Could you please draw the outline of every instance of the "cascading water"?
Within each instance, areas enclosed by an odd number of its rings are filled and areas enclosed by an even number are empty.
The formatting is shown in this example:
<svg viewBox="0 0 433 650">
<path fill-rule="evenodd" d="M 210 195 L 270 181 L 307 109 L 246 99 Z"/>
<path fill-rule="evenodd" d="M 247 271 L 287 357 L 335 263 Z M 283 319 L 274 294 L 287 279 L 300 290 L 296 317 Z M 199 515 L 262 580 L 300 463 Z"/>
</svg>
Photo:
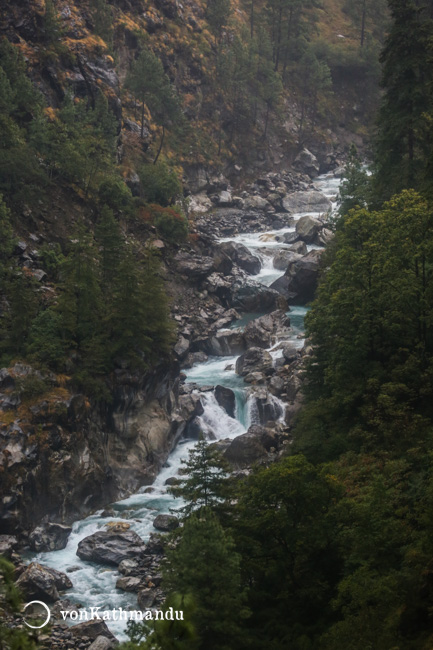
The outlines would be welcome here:
<svg viewBox="0 0 433 650">
<path fill-rule="evenodd" d="M 151 488 L 143 488 L 137 493 L 126 499 L 112 505 L 115 516 L 101 517 L 100 512 L 75 523 L 66 548 L 60 551 L 35 554 L 27 558 L 68 573 L 74 585 L 67 595 L 68 599 L 84 607 L 99 606 L 105 609 L 119 607 L 136 609 L 136 595 L 115 589 L 118 571 L 80 560 L 75 554 L 79 541 L 114 521 L 120 521 L 130 524 L 130 529 L 138 533 L 146 541 L 153 530 L 153 520 L 158 513 L 167 513 L 181 505 L 181 501 L 167 492 L 166 480 L 178 473 L 191 448 L 197 443 L 193 440 L 182 440 L 170 456 Z M 244 382 L 235 372 L 236 357 L 215 357 L 186 371 L 188 383 L 211 387 L 220 385 L 231 389 L 235 395 L 235 418 L 231 418 L 218 403 L 212 388 L 200 393 L 204 411 L 199 420 L 199 424 L 207 437 L 215 439 L 233 438 L 245 432 L 251 424 L 257 421 L 258 415 L 257 399 Z M 280 236 L 295 229 L 286 228 L 265 233 L 251 233 L 225 239 L 242 243 L 262 260 L 262 269 L 255 279 L 268 286 L 283 273 L 273 268 L 273 254 L 287 247 Z M 303 319 L 307 308 L 294 306 L 290 308 L 291 330 L 283 340 L 302 347 L 303 343 L 299 338 L 303 331 Z M 338 191 L 339 179 L 330 174 L 318 178 L 315 183 L 316 188 L 333 200 Z M 278 398 L 268 394 L 267 399 L 275 419 L 284 421 L 285 405 Z M 121 640 L 125 638 L 125 621 L 109 621 L 109 628 Z M 243 327 L 251 320 L 264 314 L 248 314 L 232 326 Z M 269 349 L 275 361 L 282 353 L 280 340 Z M 294 221 L 312 212 L 294 215 Z"/>
</svg>

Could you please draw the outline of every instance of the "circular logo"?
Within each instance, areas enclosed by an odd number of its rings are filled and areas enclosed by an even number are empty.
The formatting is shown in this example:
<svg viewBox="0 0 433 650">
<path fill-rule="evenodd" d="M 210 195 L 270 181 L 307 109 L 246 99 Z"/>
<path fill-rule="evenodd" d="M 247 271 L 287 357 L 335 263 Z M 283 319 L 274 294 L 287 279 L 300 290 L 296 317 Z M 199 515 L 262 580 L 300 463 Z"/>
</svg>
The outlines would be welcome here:
<svg viewBox="0 0 433 650">
<path fill-rule="evenodd" d="M 30 605 L 34 605 L 36 604 L 41 606 L 45 609 L 47 613 L 46 619 L 41 625 L 35 626 L 37 625 L 32 625 L 26 621 L 24 621 L 26 625 L 30 628 L 35 629 L 39 629 L 47 625 L 50 620 L 51 616 L 51 613 L 49 608 L 44 602 L 36 600 L 35 600 L 26 604 L 22 611 L 25 611 Z"/>
</svg>

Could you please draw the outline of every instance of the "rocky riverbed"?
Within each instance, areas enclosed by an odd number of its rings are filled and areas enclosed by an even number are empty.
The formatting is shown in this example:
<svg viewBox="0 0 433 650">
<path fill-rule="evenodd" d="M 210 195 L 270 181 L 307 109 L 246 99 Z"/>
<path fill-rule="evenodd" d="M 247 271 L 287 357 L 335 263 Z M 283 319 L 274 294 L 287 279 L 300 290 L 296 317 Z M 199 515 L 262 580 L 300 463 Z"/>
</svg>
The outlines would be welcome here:
<svg viewBox="0 0 433 650">
<path fill-rule="evenodd" d="M 338 172 L 311 180 L 319 168 L 307 151 L 304 171 L 266 174 L 236 193 L 220 176 L 201 187 L 189 202 L 193 231 L 192 243 L 175 252 L 162 249 L 166 283 L 173 297 L 172 311 L 178 330 L 173 367 L 159 370 L 149 377 L 134 377 L 121 369 L 115 380 L 116 399 L 110 412 L 102 416 L 78 396 L 62 393 L 54 378 L 55 406 L 35 403 L 29 413 L 23 413 L 16 389 L 17 378 L 34 371 L 17 366 L 0 372 L 3 406 L 10 410 L 10 424 L 2 430 L 2 449 L 10 479 L 9 493 L 3 493 L 3 519 L 7 525 L 0 547 L 17 565 L 17 579 L 25 595 L 56 603 L 67 598 L 74 606 L 155 607 L 162 603 L 160 564 L 163 550 L 157 534 L 179 525 L 171 512 L 181 504 L 167 492 L 200 431 L 216 444 L 236 472 L 248 472 L 253 464 L 271 462 L 282 454 L 290 443 L 292 422 L 301 405 L 302 367 L 311 349 L 303 336 L 303 316 L 316 288 L 322 252 L 333 236 L 328 221 L 339 182 Z M 47 647 L 109 648 L 124 632 L 124 623 L 94 630 L 88 625 L 75 646 L 74 631 L 61 624 L 42 642 Z M 27 432 L 39 420 L 48 438 L 45 455 L 41 460 L 39 444 Z M 34 553 L 23 564 L 16 551 L 26 542 Z M 31 498 L 44 495 L 43 505 L 30 514 Z M 112 505 L 70 525 L 74 520 L 113 501 Z M 42 482 L 47 466 L 54 481 Z M 56 433 L 61 439 L 58 450 L 51 443 Z M 121 496 L 134 492 L 133 496 L 117 501 Z M 63 442 L 71 439 L 71 449 Z"/>
</svg>

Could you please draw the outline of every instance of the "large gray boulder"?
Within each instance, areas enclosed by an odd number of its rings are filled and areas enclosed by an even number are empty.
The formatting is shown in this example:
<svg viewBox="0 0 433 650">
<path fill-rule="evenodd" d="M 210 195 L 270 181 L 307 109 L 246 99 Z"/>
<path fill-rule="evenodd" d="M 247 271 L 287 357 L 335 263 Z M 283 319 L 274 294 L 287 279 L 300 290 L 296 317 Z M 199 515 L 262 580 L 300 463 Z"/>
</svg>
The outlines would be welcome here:
<svg viewBox="0 0 433 650">
<path fill-rule="evenodd" d="M 261 264 L 260 259 L 251 253 L 244 245 L 237 242 L 230 241 L 221 243 L 219 247 L 231 260 L 248 273 L 255 275 L 259 273 L 261 268 Z"/>
<path fill-rule="evenodd" d="M 281 297 L 278 292 L 257 282 L 248 281 L 246 282 L 236 282 L 231 285 L 231 304 L 236 309 L 248 313 L 257 312 L 259 313 L 282 308 Z"/>
<path fill-rule="evenodd" d="M 240 354 L 246 349 L 244 337 L 242 332 L 236 329 L 231 330 L 226 330 L 218 332 L 216 334 L 205 341 L 204 346 L 206 353 L 214 356 L 230 356 Z"/>
<path fill-rule="evenodd" d="M 307 148 L 304 148 L 297 156 L 294 162 L 295 168 L 301 171 L 306 173 L 312 177 L 319 175 L 320 165 L 315 155 L 310 152 Z"/>
<path fill-rule="evenodd" d="M 313 217 L 309 216 L 304 216 L 299 219 L 296 224 L 296 231 L 300 239 L 302 239 L 306 244 L 310 244 L 315 241 L 319 233 L 323 227 L 323 223 L 317 219 Z"/>
<path fill-rule="evenodd" d="M 29 534 L 29 543 L 30 547 L 37 552 L 44 552 L 64 549 L 67 544 L 68 538 L 72 530 L 71 526 L 67 526 L 54 522 L 49 522 L 46 524 L 36 528 Z"/>
<path fill-rule="evenodd" d="M 273 264 L 274 268 L 278 270 L 284 271 L 288 268 L 288 264 L 301 259 L 302 255 L 299 254 L 290 250 L 281 250 L 273 259 Z"/>
<path fill-rule="evenodd" d="M 16 582 L 16 585 L 28 599 L 34 598 L 39 599 L 45 602 L 54 602 L 59 599 L 59 592 L 73 587 L 72 583 L 66 574 L 34 562 L 27 566 Z"/>
<path fill-rule="evenodd" d="M 100 563 L 118 566 L 124 559 L 139 559 L 146 553 L 146 546 L 143 540 L 134 532 L 129 530 L 124 532 L 108 531 L 99 531 L 91 535 L 80 541 L 78 545 L 77 554 L 81 559 Z"/>
<path fill-rule="evenodd" d="M 247 197 L 244 203 L 244 207 L 247 209 L 258 210 L 263 211 L 269 208 L 269 202 L 264 198 L 258 195 L 252 195 Z"/>
<path fill-rule="evenodd" d="M 117 639 L 110 631 L 104 620 L 94 619 L 93 620 L 85 621 L 76 625 L 71 626 L 69 629 L 72 635 L 78 638 L 82 637 L 86 637 L 95 641 L 100 637 L 103 637 L 109 640 L 113 643 L 117 643 Z"/>
<path fill-rule="evenodd" d="M 175 529 L 179 526 L 179 521 L 177 517 L 173 515 L 165 514 L 160 514 L 153 520 L 153 526 L 158 530 L 163 532 L 167 532 L 171 531 Z"/>
<path fill-rule="evenodd" d="M 7 558 L 10 558 L 15 549 L 18 547 L 18 540 L 15 536 L 9 535 L 0 535 L 0 556 L 3 556 Z"/>
<path fill-rule="evenodd" d="M 316 190 L 309 190 L 305 191 L 299 191 L 285 196 L 282 201 L 283 207 L 289 212 L 293 214 L 302 212 L 325 213 L 330 209 L 332 205 L 330 200 L 322 193 Z"/>
<path fill-rule="evenodd" d="M 208 276 L 212 272 L 214 263 L 213 259 L 209 257 L 192 254 L 181 251 L 175 256 L 174 261 L 179 273 L 186 276 L 190 279 L 195 280 L 201 280 Z"/>
<path fill-rule="evenodd" d="M 215 397 L 218 403 L 226 412 L 230 417 L 235 418 L 235 413 L 236 401 L 234 392 L 229 388 L 217 384 L 214 391 Z"/>
<path fill-rule="evenodd" d="M 237 359 L 235 369 L 237 374 L 241 376 L 245 376 L 253 372 L 263 373 L 266 374 L 273 368 L 273 362 L 272 357 L 268 351 L 260 348 L 251 348 Z"/>
<path fill-rule="evenodd" d="M 103 636 L 98 636 L 88 648 L 88 650 L 110 650 L 114 648 L 117 643 L 113 640 Z"/>
<path fill-rule="evenodd" d="M 269 441 L 269 432 L 261 426 L 256 425 L 252 425 L 245 434 L 236 437 L 225 450 L 223 454 L 226 460 L 234 467 L 242 469 L 250 466 L 266 458 L 270 448 Z"/>
<path fill-rule="evenodd" d="M 279 292 L 288 300 L 289 304 L 293 304 L 304 305 L 313 300 L 317 286 L 321 255 L 324 250 L 313 250 L 299 260 L 290 264 L 284 276 L 273 283 L 271 287 Z"/>
</svg>

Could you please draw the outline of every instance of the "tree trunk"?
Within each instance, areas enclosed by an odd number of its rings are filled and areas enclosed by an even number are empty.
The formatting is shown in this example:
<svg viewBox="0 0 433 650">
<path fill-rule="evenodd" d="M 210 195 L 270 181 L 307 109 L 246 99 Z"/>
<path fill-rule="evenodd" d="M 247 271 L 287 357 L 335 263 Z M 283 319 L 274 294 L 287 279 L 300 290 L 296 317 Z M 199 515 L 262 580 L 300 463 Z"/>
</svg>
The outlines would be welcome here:
<svg viewBox="0 0 433 650">
<path fill-rule="evenodd" d="M 363 0 L 362 18 L 361 25 L 361 37 L 360 44 L 362 48 L 364 46 L 365 34 L 366 13 L 367 8 L 366 7 L 366 0 Z"/>
<path fill-rule="evenodd" d="M 154 166 L 157 162 L 159 157 L 164 143 L 165 133 L 165 127 L 163 124 L 162 129 L 162 135 L 159 148 L 156 156 L 153 162 Z"/>
</svg>

